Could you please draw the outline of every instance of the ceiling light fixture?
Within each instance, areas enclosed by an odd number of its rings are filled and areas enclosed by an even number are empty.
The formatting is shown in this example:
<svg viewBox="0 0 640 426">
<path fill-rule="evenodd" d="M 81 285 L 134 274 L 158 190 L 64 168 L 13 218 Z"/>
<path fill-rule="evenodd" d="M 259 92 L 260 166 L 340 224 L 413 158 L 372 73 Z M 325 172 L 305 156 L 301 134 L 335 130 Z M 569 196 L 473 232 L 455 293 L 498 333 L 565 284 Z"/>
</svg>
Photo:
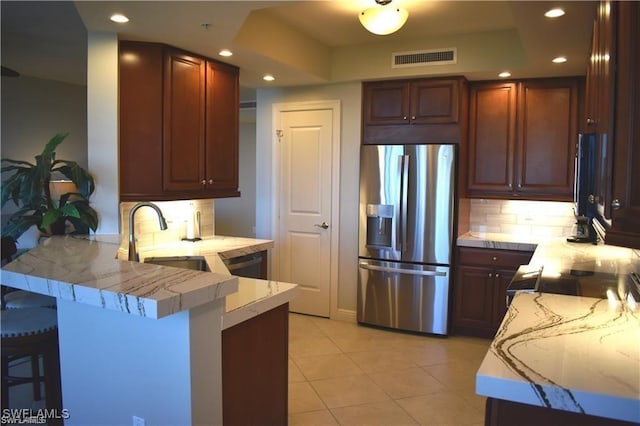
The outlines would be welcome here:
<svg viewBox="0 0 640 426">
<path fill-rule="evenodd" d="M 546 17 L 551 18 L 555 18 L 563 16 L 565 13 L 563 9 L 559 8 L 554 8 L 549 10 L 543 15 Z"/>
<path fill-rule="evenodd" d="M 408 12 L 404 9 L 395 7 L 390 5 L 391 0 L 375 0 L 376 6 L 366 9 L 359 14 L 359 19 L 362 25 L 370 32 L 377 35 L 388 35 L 400 29 L 406 23 L 408 16 Z"/>
<path fill-rule="evenodd" d="M 129 18 L 122 14 L 113 14 L 110 18 L 111 21 L 118 23 L 125 23 L 129 22 Z"/>
<path fill-rule="evenodd" d="M 263 80 L 268 81 L 274 81 L 275 79 L 275 77 L 273 75 L 267 74 L 263 76 Z"/>
<path fill-rule="evenodd" d="M 233 55 L 233 54 L 230 50 L 226 49 L 224 49 L 219 52 L 219 55 L 225 57 L 229 57 Z"/>
<path fill-rule="evenodd" d="M 565 57 L 560 56 L 553 59 L 552 62 L 557 63 L 563 63 L 567 62 L 567 58 Z"/>
<path fill-rule="evenodd" d="M 498 76 L 501 78 L 506 78 L 511 76 L 511 73 L 507 71 L 503 71 L 505 72 L 501 72 Z"/>
</svg>

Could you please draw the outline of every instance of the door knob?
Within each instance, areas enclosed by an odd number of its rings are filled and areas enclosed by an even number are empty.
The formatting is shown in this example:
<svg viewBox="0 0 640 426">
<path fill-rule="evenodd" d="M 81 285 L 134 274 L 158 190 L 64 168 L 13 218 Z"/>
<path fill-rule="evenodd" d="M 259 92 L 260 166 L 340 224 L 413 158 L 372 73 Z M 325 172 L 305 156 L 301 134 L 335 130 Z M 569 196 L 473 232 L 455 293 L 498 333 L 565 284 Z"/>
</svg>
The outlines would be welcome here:
<svg viewBox="0 0 640 426">
<path fill-rule="evenodd" d="M 323 228 L 324 229 L 328 229 L 329 227 L 329 226 L 326 222 L 322 222 L 322 224 L 314 224 L 314 226 Z"/>
</svg>

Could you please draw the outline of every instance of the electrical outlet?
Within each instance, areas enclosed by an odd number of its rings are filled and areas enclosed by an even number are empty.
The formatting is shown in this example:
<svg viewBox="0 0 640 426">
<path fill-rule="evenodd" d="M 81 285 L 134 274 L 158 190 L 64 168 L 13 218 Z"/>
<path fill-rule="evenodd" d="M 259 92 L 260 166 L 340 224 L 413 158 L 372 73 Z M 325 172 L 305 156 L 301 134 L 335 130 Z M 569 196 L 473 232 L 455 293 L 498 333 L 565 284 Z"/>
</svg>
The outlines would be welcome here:
<svg viewBox="0 0 640 426">
<path fill-rule="evenodd" d="M 134 415 L 132 419 L 132 426 L 146 426 L 146 422 L 145 419 Z"/>
</svg>

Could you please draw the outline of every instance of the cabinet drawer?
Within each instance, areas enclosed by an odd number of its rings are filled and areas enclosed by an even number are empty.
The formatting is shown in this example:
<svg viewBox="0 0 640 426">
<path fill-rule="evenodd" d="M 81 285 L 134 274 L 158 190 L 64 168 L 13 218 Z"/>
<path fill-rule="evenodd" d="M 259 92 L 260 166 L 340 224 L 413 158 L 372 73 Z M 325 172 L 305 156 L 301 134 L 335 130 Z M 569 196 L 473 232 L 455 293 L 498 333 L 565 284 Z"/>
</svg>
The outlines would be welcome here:
<svg viewBox="0 0 640 426">
<path fill-rule="evenodd" d="M 458 247 L 458 264 L 470 265 L 493 266 L 517 268 L 519 265 L 528 264 L 533 254 L 532 252 L 505 250 Z"/>
</svg>

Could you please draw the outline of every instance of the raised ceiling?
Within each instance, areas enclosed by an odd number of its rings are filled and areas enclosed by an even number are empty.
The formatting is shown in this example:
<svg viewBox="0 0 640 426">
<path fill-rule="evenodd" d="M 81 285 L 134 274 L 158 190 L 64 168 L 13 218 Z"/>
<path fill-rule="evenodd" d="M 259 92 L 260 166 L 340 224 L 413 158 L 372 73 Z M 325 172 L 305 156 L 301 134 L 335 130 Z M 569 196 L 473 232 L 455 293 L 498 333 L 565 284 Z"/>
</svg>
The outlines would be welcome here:
<svg viewBox="0 0 640 426">
<path fill-rule="evenodd" d="M 401 5 L 409 11 L 409 19 L 402 29 L 390 36 L 377 36 L 369 33 L 358 23 L 357 12 L 373 4 L 374 0 L 320 1 L 132 1 L 24 2 L 2 1 L 2 64 L 23 74 L 83 84 L 86 78 L 86 31 L 116 31 L 121 39 L 163 42 L 217 59 L 219 49 L 228 48 L 234 52 L 233 57 L 220 59 L 241 67 L 241 85 L 250 87 L 305 85 L 422 75 L 463 75 L 472 80 L 497 78 L 498 72 L 508 69 L 517 78 L 585 74 L 596 2 L 554 1 L 436 1 L 394 0 L 393 4 Z M 451 47 L 458 48 L 458 63 L 454 65 L 425 66 L 397 69 L 391 67 L 392 52 Z M 558 4 L 565 9 L 567 15 L 556 20 L 544 19 L 543 12 Z M 124 13 L 132 20 L 127 24 L 114 24 L 107 19 L 114 12 Z M 570 60 L 564 64 L 552 64 L 551 58 L 563 54 Z M 275 75 L 276 81 L 268 84 L 261 79 L 266 72 Z"/>
</svg>

